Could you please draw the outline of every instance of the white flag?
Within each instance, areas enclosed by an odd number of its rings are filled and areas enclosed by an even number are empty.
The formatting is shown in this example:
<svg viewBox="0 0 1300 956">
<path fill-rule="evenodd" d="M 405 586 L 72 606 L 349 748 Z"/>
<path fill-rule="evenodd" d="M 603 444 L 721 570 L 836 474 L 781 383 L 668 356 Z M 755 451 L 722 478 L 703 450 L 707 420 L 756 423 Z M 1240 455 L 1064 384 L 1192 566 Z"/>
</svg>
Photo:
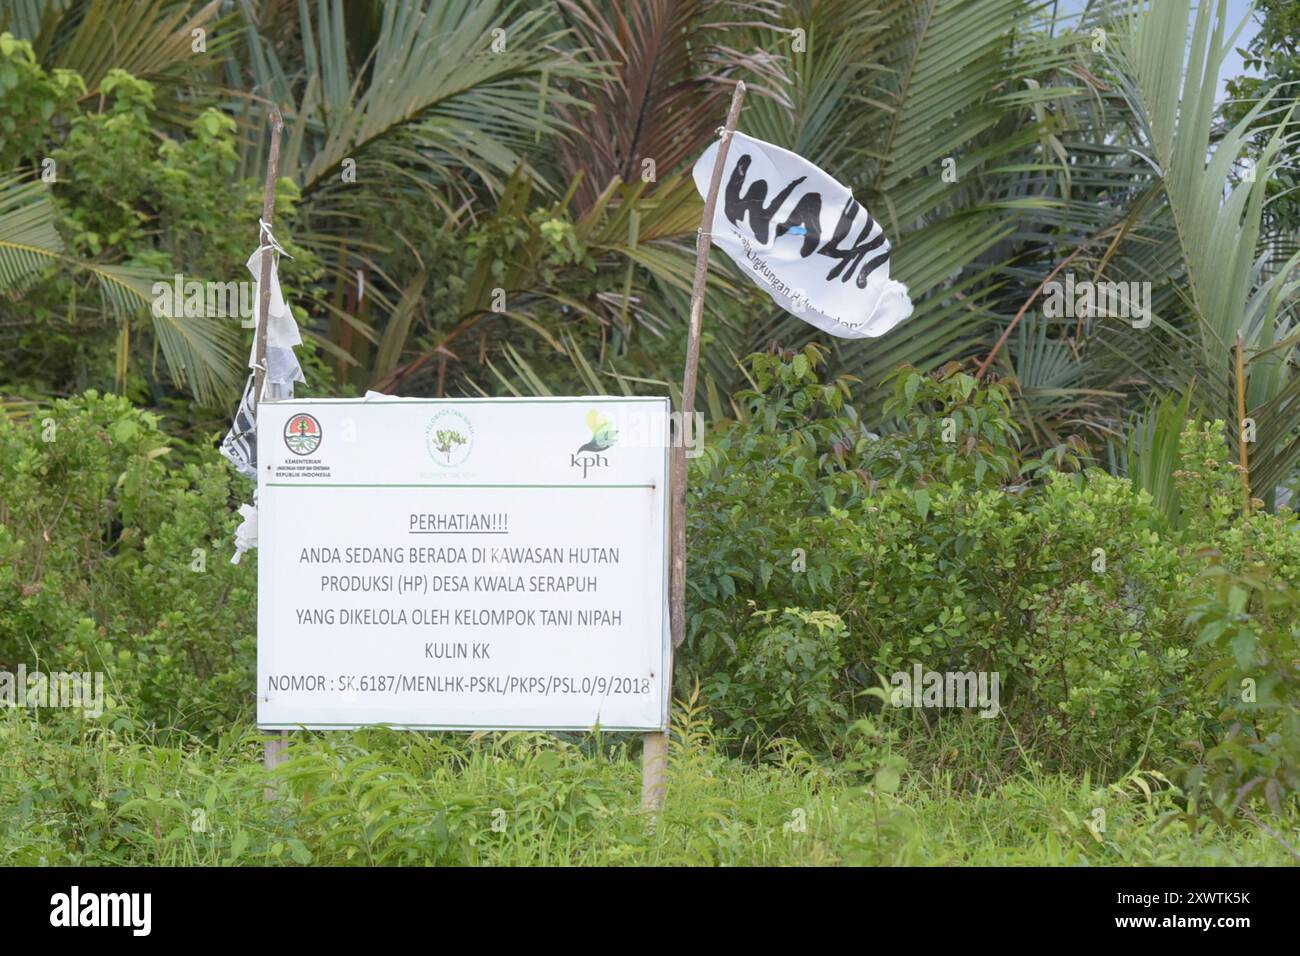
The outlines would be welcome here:
<svg viewBox="0 0 1300 956">
<path fill-rule="evenodd" d="M 737 132 L 733 136 L 721 180 L 719 198 L 711 231 L 713 240 L 785 310 L 832 335 L 847 338 L 879 337 L 913 313 L 906 286 L 889 278 L 890 245 L 881 225 L 854 198 L 850 190 L 795 153 Z M 701 197 L 707 193 L 720 142 L 715 142 L 695 163 L 693 176 Z"/>
</svg>

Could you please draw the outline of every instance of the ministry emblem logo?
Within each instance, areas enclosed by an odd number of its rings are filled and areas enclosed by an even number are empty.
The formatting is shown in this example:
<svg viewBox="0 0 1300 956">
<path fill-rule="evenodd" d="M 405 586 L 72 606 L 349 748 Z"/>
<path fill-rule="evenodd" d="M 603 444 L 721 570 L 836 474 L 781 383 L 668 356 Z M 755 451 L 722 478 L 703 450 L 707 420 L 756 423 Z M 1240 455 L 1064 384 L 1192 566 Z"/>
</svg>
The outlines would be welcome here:
<svg viewBox="0 0 1300 956">
<path fill-rule="evenodd" d="M 320 445 L 322 438 L 322 429 L 320 423 L 314 416 L 304 413 L 300 413 L 291 417 L 284 428 L 284 438 L 286 445 L 291 452 L 297 455 L 308 455 L 315 451 Z"/>
</svg>

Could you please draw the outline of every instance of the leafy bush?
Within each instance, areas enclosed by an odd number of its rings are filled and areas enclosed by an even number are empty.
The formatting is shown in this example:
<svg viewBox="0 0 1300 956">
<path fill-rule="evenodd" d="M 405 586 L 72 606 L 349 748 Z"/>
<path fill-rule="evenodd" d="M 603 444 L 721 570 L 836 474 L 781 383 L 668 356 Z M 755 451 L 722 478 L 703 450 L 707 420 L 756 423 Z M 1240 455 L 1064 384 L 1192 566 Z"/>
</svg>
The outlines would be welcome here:
<svg viewBox="0 0 1300 956">
<path fill-rule="evenodd" d="M 230 468 L 212 449 L 191 450 L 188 463 L 169 443 L 153 415 L 134 409 L 126 399 L 89 392 L 19 424 L 0 419 L 0 668 L 12 670 L 21 662 L 31 670 L 104 673 L 111 706 L 106 722 L 125 717 L 159 727 L 209 733 L 225 727 L 253 706 L 255 661 L 255 576 L 248 565 L 230 566 L 234 523 Z"/>
<path fill-rule="evenodd" d="M 6 170 L 18 160 L 29 160 L 36 157 L 41 143 L 48 134 L 49 125 L 57 113 L 74 108 L 78 96 L 86 93 L 85 84 L 75 71 L 56 69 L 47 74 L 39 65 L 31 43 L 17 38 L 7 31 L 0 33 L 0 140 L 4 141 Z"/>
<path fill-rule="evenodd" d="M 713 702 L 726 719 L 726 728 L 737 735 L 746 735 L 761 729 L 767 733 L 825 742 L 841 734 L 848 711 L 845 689 L 837 679 L 844 666 L 845 626 L 834 613 L 790 607 L 782 609 L 753 610 L 751 621 L 734 648 L 736 664 L 733 672 L 716 671 L 702 689 L 706 699 Z"/>
<path fill-rule="evenodd" d="M 1300 793 L 1300 593 L 1265 575 L 1233 573 L 1217 562 L 1207 573 L 1216 591 L 1192 612 L 1189 619 L 1200 628 L 1198 641 L 1215 652 L 1207 668 L 1209 690 L 1219 697 L 1223 727 L 1216 743 L 1204 752 L 1188 779 L 1194 797 L 1204 788 L 1214 809 L 1230 818 L 1242 804 L 1265 803 L 1277 814 Z"/>
<path fill-rule="evenodd" d="M 898 371 L 879 440 L 868 433 L 847 400 L 846 382 L 824 385 L 816 379 L 817 351 L 751 357 L 756 389 L 741 395 L 747 418 L 721 430 L 697 464 L 692 484 L 689 653 L 679 656 L 679 682 L 698 674 L 732 731 L 743 700 L 753 723 L 780 734 L 804 719 L 795 706 L 779 713 L 752 703 L 773 700 L 770 678 L 748 662 L 749 607 L 794 607 L 836 615 L 844 665 L 824 696 L 860 714 L 869 704 L 863 693 L 899 671 L 984 672 L 1000 674 L 1000 743 L 1008 770 L 1029 754 L 1058 766 L 1120 774 L 1144 759 L 1169 768 L 1189 747 L 1203 746 L 1215 719 L 1215 703 L 1200 676 L 1205 657 L 1186 620 L 1187 604 L 1202 593 L 1200 545 L 1218 540 L 1228 566 L 1264 561 L 1293 576 L 1300 533 L 1294 514 L 1239 516 L 1240 476 L 1228 462 L 1221 424 L 1193 425 L 1185 435 L 1178 491 L 1188 519 L 1176 531 L 1148 494 L 1100 470 L 1066 474 L 1043 462 L 1020 463 L 1007 387 L 979 385 L 954 366 L 928 377 L 910 368 Z M 949 725 L 972 715 L 943 709 L 912 723 L 909 736 L 942 747 Z"/>
<path fill-rule="evenodd" d="M 101 385 L 158 407 L 188 386 L 211 406 L 236 395 L 243 373 L 238 323 L 249 316 L 161 315 L 160 298 L 180 274 L 183 282 L 247 282 L 251 277 L 244 266 L 258 233 L 263 184 L 254 177 L 241 177 L 236 121 L 217 107 L 205 108 L 179 129 L 161 123 L 153 83 L 116 68 L 106 72 L 93 103 L 78 103 L 86 87 L 77 73 L 58 69 L 47 74 L 36 61 L 30 45 L 0 34 L 0 169 L 29 166 L 41 159 L 40 173 L 49 177 L 54 229 L 61 238 L 49 271 L 22 293 L 21 306 L 0 323 L 0 346 L 7 354 L 7 389 L 21 393 L 62 395 Z M 307 296 L 323 271 L 316 253 L 293 242 L 300 192 L 292 178 L 279 179 L 275 215 L 278 236 L 292 256 L 281 259 L 281 276 L 286 285 Z M 312 380 L 321 380 L 322 360 L 306 349 L 302 361 Z M 201 418 L 204 409 L 174 401 L 177 414 Z M 19 123 L 19 132 L 11 137 L 3 132 L 7 123 Z"/>
</svg>

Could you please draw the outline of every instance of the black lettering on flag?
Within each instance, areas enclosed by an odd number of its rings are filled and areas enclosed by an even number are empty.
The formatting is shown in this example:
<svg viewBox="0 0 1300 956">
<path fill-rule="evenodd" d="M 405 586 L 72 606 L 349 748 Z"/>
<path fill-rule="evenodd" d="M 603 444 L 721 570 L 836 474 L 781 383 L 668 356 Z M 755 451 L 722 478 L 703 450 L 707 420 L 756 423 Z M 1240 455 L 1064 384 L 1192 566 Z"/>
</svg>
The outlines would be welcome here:
<svg viewBox="0 0 1300 956">
<path fill-rule="evenodd" d="M 876 224 L 870 213 L 866 212 L 866 222 L 853 244 L 846 248 L 840 247 L 857 217 L 858 210 L 862 208 L 851 196 L 846 202 L 830 239 L 818 252 L 823 255 L 840 260 L 826 276 L 827 282 L 841 276 L 841 282 L 847 282 L 867 254 L 886 242 L 883 228 L 874 240 L 864 241 Z M 865 286 L 865 279 L 860 279 L 859 286 Z M 888 253 L 887 249 L 884 254 L 887 259 Z"/>
<path fill-rule="evenodd" d="M 884 252 L 865 263 L 858 273 L 856 281 L 856 285 L 860 288 L 865 288 L 870 274 L 876 270 L 879 266 L 888 262 L 890 257 L 890 251 L 887 247 Z M 883 238 L 883 231 L 880 237 Z"/>
<path fill-rule="evenodd" d="M 760 179 L 755 182 L 741 196 L 741 189 L 752 161 L 750 153 L 739 158 L 728 181 L 724 197 L 724 215 L 733 224 L 739 224 L 748 213 L 750 228 L 759 243 L 766 244 L 768 240 L 770 221 L 788 197 L 807 177 L 800 177 L 794 180 L 778 193 L 770 205 L 764 205 L 768 188 L 766 180 Z"/>
<path fill-rule="evenodd" d="M 820 192 L 808 192 L 799 199 L 794 208 L 784 222 L 778 225 L 775 232 L 775 238 L 779 238 L 794 227 L 802 226 L 804 239 L 800 251 L 801 257 L 806 258 L 814 252 L 820 242 L 820 218 L 822 205 Z"/>
</svg>

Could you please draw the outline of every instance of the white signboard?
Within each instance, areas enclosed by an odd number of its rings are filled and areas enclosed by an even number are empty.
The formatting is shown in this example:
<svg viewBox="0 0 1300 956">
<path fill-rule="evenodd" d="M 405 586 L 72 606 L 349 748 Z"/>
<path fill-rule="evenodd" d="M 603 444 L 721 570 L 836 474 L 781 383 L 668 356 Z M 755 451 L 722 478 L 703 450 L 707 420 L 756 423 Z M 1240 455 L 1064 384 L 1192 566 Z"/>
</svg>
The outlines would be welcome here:
<svg viewBox="0 0 1300 956">
<path fill-rule="evenodd" d="M 668 400 L 593 398 L 433 400 L 387 398 L 264 402 L 258 410 L 259 536 L 258 724 L 265 729 L 338 728 L 383 724 L 425 729 L 665 729 L 670 648 L 667 602 Z"/>
</svg>

